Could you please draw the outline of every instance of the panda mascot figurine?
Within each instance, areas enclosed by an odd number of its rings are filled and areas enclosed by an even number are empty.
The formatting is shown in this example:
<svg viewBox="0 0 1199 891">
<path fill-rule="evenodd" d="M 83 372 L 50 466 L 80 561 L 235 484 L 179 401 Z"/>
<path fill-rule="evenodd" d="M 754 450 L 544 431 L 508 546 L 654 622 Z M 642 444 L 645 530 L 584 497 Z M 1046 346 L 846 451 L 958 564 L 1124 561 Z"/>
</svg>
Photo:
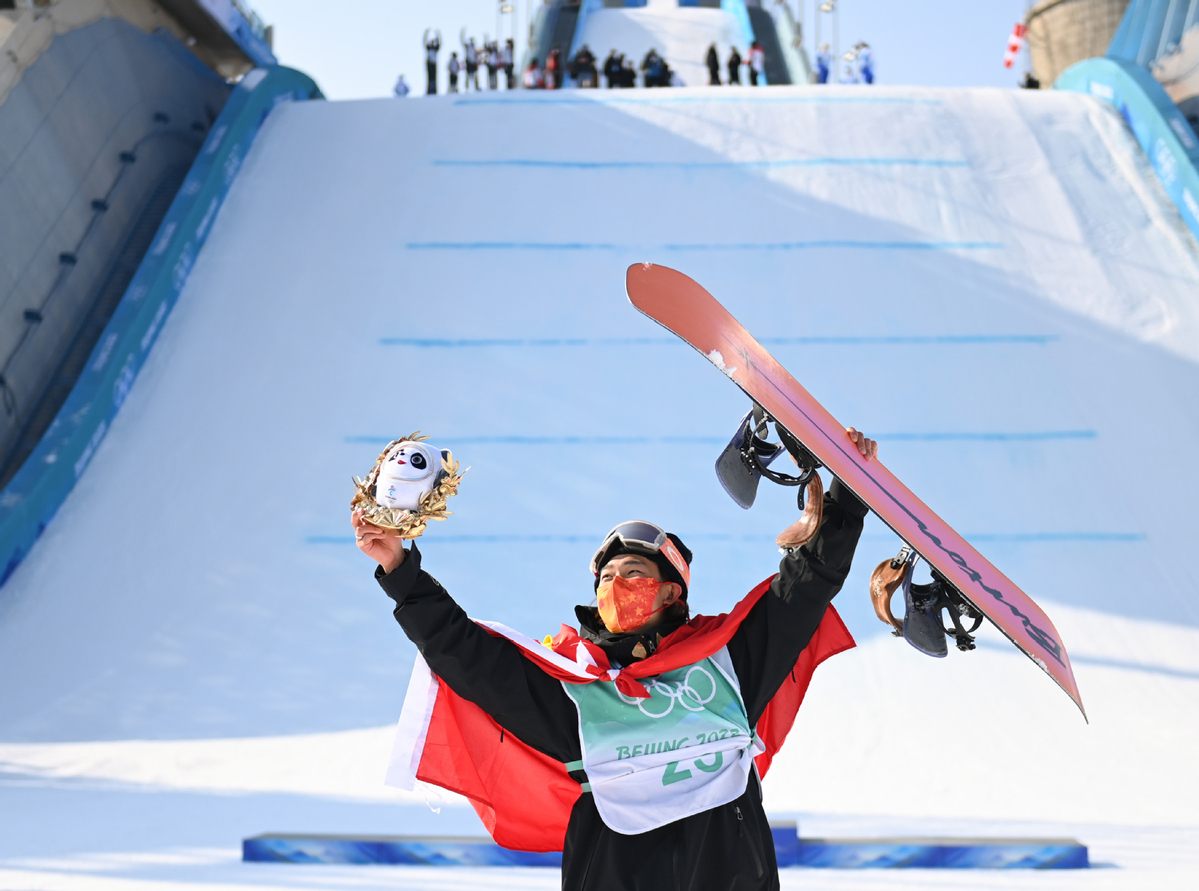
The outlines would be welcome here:
<svg viewBox="0 0 1199 891">
<path fill-rule="evenodd" d="M 458 465 L 449 450 L 438 450 L 426 442 L 428 438 L 417 432 L 405 438 L 389 443 L 365 479 L 354 478 L 356 492 L 351 504 L 353 510 L 363 510 L 365 519 L 378 526 L 397 530 L 403 538 L 415 538 L 422 534 L 429 519 L 443 520 L 451 513 L 445 509 L 447 498 L 456 494 L 461 477 Z"/>
</svg>

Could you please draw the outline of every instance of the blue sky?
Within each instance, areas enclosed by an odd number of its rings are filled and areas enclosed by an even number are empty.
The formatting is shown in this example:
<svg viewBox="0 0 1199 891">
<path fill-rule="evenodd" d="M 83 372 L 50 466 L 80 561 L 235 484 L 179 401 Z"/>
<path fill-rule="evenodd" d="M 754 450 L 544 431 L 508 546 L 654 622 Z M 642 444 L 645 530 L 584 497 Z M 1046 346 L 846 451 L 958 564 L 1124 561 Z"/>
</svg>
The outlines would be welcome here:
<svg viewBox="0 0 1199 891">
<path fill-rule="evenodd" d="M 446 49 L 457 46 L 457 36 L 463 27 L 476 38 L 496 34 L 497 0 L 365 0 L 332 4 L 324 0 L 252 0 L 252 5 L 275 30 L 275 48 L 280 60 L 313 76 L 330 99 L 348 99 L 387 96 L 399 72 L 423 93 L 424 77 L 421 37 L 427 27 L 440 29 Z M 840 42 L 843 50 L 863 39 L 873 46 L 879 83 L 934 86 L 1015 86 L 1024 58 L 1010 72 L 1001 66 L 1008 35 L 1027 7 L 1027 0 L 840 0 Z M 527 19 L 540 0 L 509 0 L 516 9 L 503 26 L 505 37 L 515 20 L 519 47 L 523 48 Z M 815 0 L 803 0 L 809 52 L 813 42 Z M 824 36 L 829 37 L 831 19 L 825 17 Z M 793 11 L 798 9 L 797 0 L 789 0 Z"/>
</svg>

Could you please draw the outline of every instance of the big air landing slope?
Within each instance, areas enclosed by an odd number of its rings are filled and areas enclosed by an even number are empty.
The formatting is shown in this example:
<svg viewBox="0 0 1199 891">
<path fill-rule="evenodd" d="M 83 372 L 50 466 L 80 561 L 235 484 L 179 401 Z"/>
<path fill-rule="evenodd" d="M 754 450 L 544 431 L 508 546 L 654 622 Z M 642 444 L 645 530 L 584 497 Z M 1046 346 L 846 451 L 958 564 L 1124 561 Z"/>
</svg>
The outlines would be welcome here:
<svg viewBox="0 0 1199 891">
<path fill-rule="evenodd" d="M 506 95 L 283 105 L 267 118 L 154 349 L 92 462 L 40 541 L 0 593 L 0 751 L 5 838 L 0 875 L 34 887 L 29 857 L 100 855 L 129 877 L 144 854 L 188 848 L 235 852 L 239 838 L 266 830 L 459 834 L 481 831 L 469 810 L 450 800 L 440 814 L 380 789 L 389 739 L 414 658 L 347 527 L 352 475 L 365 473 L 386 441 L 419 428 L 470 467 L 447 520 L 420 540 L 426 566 L 471 613 L 541 638 L 592 597 L 588 560 L 600 535 L 618 521 L 643 516 L 676 531 L 694 551 L 692 606 L 722 612 L 777 565 L 773 536 L 795 518 L 792 494 L 770 489 L 745 513 L 722 492 L 711 465 L 747 406 L 743 397 L 625 302 L 623 270 L 642 260 L 682 269 L 725 304 L 833 415 L 877 436 L 887 467 L 1047 611 L 1068 647 L 1091 725 L 1005 640 L 984 634 L 977 651 L 934 661 L 889 636 L 868 607 L 867 576 L 900 542 L 872 520 L 837 604 L 860 645 L 819 670 L 792 737 L 765 783 L 768 810 L 801 815 L 805 831 L 1081 835 L 1097 861 L 1123 862 L 1104 888 L 1194 879 L 1199 787 L 1199 610 L 1189 558 L 1199 474 L 1190 456 L 1197 431 L 1199 251 L 1117 113 L 1084 96 L 1046 92 L 774 87 Z M 139 815 L 151 829 L 89 829 L 92 811 Z M 211 884 L 263 881 L 212 854 Z M 92 887 L 102 872 L 80 860 L 63 887 Z M 188 874 L 166 855 L 146 875 L 170 880 Z M 930 761 L 964 771 L 896 769 Z"/>
</svg>

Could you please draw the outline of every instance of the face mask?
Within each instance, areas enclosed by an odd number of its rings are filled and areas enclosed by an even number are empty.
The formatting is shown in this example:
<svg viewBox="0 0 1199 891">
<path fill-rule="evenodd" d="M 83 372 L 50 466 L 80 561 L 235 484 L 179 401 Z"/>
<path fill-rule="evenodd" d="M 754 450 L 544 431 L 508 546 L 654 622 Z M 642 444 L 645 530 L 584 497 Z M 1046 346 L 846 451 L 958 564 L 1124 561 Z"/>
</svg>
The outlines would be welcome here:
<svg viewBox="0 0 1199 891">
<path fill-rule="evenodd" d="M 644 625 L 653 615 L 666 607 L 654 609 L 653 604 L 662 582 L 649 578 L 630 579 L 617 576 L 610 582 L 601 584 L 597 590 L 599 614 L 606 627 L 613 633 L 625 633 Z"/>
</svg>

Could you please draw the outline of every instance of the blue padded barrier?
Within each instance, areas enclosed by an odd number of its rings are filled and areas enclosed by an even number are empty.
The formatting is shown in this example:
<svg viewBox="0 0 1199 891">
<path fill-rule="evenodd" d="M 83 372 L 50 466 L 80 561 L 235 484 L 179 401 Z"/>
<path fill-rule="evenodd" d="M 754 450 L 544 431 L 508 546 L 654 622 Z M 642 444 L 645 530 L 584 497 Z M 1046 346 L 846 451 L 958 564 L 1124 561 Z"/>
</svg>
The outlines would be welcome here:
<svg viewBox="0 0 1199 891">
<path fill-rule="evenodd" d="M 860 839 L 800 839 L 799 844 L 799 865 L 814 868 L 856 869 L 873 868 L 1033 869 L 1064 869 L 1087 868 L 1089 864 L 1087 847 L 1072 839 L 872 838 Z"/>
<path fill-rule="evenodd" d="M 278 66 L 253 69 L 232 92 L 158 230 L 147 253 L 64 404 L 32 453 L 0 494 L 0 586 L 5 582 L 28 552 L 83 473 L 125 399 L 156 338 L 186 282 L 197 255 L 256 134 L 272 109 L 282 102 L 323 98 L 315 82 L 301 72 Z"/>
<path fill-rule="evenodd" d="M 1071 839 L 981 839 L 959 838 L 800 839 L 795 823 L 771 823 L 779 868 L 796 867 L 851 869 L 870 868 L 1043 869 L 1088 868 L 1088 848 Z M 269 834 L 243 840 L 243 861 L 254 862 L 358 864 L 408 864 L 456 866 L 561 866 L 561 854 L 519 852 L 502 848 L 486 838 Z"/>
<path fill-rule="evenodd" d="M 1123 60 L 1109 57 L 1084 60 L 1065 70 L 1054 83 L 1054 88 L 1090 94 L 1111 103 L 1120 111 L 1147 155 L 1166 192 L 1177 206 L 1183 219 L 1194 234 L 1199 239 L 1199 139 L 1170 97 L 1147 69 Z"/>
</svg>

